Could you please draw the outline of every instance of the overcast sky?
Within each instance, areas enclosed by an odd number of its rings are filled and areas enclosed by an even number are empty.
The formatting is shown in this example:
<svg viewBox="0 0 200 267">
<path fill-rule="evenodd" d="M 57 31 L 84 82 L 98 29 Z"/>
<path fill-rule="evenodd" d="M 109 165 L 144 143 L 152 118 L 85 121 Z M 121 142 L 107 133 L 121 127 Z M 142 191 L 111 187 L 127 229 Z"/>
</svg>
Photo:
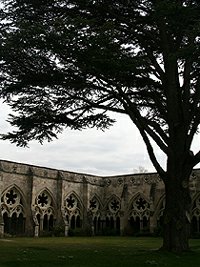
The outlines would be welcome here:
<svg viewBox="0 0 200 267">
<path fill-rule="evenodd" d="M 99 130 L 91 129 L 80 131 L 76 131 L 66 130 L 59 136 L 58 140 L 55 140 L 50 143 L 46 142 L 42 145 L 41 145 L 36 142 L 31 142 L 28 148 L 21 148 L 9 143 L 10 142 L 0 140 L 0 159 L 42 166 L 77 172 L 81 172 L 99 175 L 111 175 L 133 173 L 139 166 L 143 167 L 149 171 L 155 171 L 149 159 L 143 142 L 137 130 L 131 122 L 129 118 L 123 115 L 115 115 L 117 122 L 114 126 L 104 132 Z M 9 125 L 6 120 L 9 109 L 5 104 L 1 104 L 0 109 L 1 118 L 0 121 L 0 127 L 1 133 L 9 130 Z M 159 158 L 163 161 L 162 157 Z"/>
<path fill-rule="evenodd" d="M 150 172 L 154 172 L 155 171 L 149 159 L 143 142 L 137 130 L 128 117 L 116 115 L 117 121 L 114 126 L 104 132 L 91 129 L 80 131 L 76 131 L 66 130 L 60 135 L 58 139 L 49 143 L 45 142 L 42 146 L 36 142 L 32 142 L 29 144 L 29 148 L 21 148 L 9 143 L 10 142 L 0 140 L 0 159 L 13 161 L 58 169 L 99 175 L 112 175 L 133 173 L 137 170 L 139 166 L 143 167 Z M 0 104 L 0 133 L 5 132 L 9 130 L 9 125 L 6 120 L 9 109 L 5 104 Z M 165 161 L 164 157 L 158 149 L 156 152 L 160 162 L 165 167 Z M 196 151 L 198 147 L 198 140 L 196 140 L 193 151 Z"/>
</svg>

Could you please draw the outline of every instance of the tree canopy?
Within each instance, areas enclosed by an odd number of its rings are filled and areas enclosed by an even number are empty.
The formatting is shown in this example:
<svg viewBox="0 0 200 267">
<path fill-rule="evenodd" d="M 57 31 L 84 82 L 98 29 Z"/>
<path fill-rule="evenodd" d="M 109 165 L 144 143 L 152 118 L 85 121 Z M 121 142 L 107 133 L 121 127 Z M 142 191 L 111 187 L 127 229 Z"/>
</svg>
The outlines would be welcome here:
<svg viewBox="0 0 200 267">
<path fill-rule="evenodd" d="M 114 122 L 106 115 L 107 110 L 128 114 L 139 130 L 150 152 L 152 148 L 148 138 L 153 139 L 165 154 L 169 153 L 169 142 L 173 142 L 173 134 L 180 125 L 187 136 L 185 142 L 186 148 L 190 147 L 194 135 L 197 131 L 200 120 L 199 99 L 199 6 L 198 1 L 77 1 L 1 1 L 6 5 L 2 13 L 1 34 L 1 94 L 18 114 L 11 117 L 10 121 L 12 125 L 19 127 L 19 130 L 4 137 L 23 146 L 32 139 L 36 139 L 41 142 L 45 139 L 51 140 L 65 126 L 77 129 L 88 127 L 106 128 Z"/>
<path fill-rule="evenodd" d="M 200 151 L 194 155 L 191 151 L 191 145 L 200 123 L 200 2 L 191 0 L 138 0 L 132 1 L 126 0 L 39 0 L 2 0 L 0 32 L 1 37 L 0 44 L 0 78 L 1 84 L 0 95 L 11 107 L 16 113 L 10 116 L 10 123 L 19 129 L 2 136 L 3 139 L 8 139 L 20 146 L 26 146 L 30 140 L 36 139 L 40 142 L 54 138 L 65 127 L 80 129 L 87 127 L 107 128 L 114 123 L 113 119 L 109 118 L 108 111 L 120 113 L 128 115 L 139 131 L 146 145 L 151 161 L 167 186 L 167 178 L 170 185 L 174 184 L 172 178 L 176 177 L 176 182 L 181 184 L 188 179 L 192 169 L 200 160 Z M 160 165 L 153 150 L 152 139 L 167 156 L 167 168 L 166 172 Z"/>
</svg>

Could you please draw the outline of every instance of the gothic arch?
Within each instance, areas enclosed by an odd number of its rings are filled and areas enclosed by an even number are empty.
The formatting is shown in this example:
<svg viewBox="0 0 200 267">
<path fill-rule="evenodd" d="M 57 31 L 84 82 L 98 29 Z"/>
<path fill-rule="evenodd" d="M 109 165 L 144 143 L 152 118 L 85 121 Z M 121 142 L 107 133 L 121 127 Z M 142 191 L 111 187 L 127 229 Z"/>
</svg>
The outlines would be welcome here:
<svg viewBox="0 0 200 267">
<path fill-rule="evenodd" d="M 90 197 L 90 200 L 95 199 L 99 202 L 100 206 L 100 208 L 103 208 L 103 204 L 101 199 L 99 195 L 95 193 Z"/>
<path fill-rule="evenodd" d="M 104 221 L 105 219 L 105 224 L 104 226 L 106 231 L 110 232 L 112 235 L 113 233 L 119 235 L 120 233 L 120 224 L 121 220 L 120 216 L 121 206 L 121 199 L 116 195 L 114 194 L 109 197 L 109 198 L 106 202 L 105 206 L 104 207 L 104 212 L 105 216 Z"/>
<path fill-rule="evenodd" d="M 129 202 L 128 209 L 128 216 L 130 232 L 133 233 L 144 231 L 149 231 L 150 221 L 150 200 L 145 197 L 143 193 L 138 192 L 133 196 Z"/>
<path fill-rule="evenodd" d="M 21 211 L 25 217 L 26 205 L 25 197 L 24 195 L 20 188 L 15 184 L 13 184 L 5 189 L 2 193 L 1 202 L 2 207 L 6 207 L 7 212 L 11 215 L 16 209 L 16 208 L 20 206 L 22 208 Z M 4 213 L 4 209 L 2 209 L 2 214 Z"/>
<path fill-rule="evenodd" d="M 92 229 L 94 235 L 101 234 L 102 232 L 102 225 L 103 217 L 102 219 L 103 207 L 103 203 L 102 203 L 100 198 L 96 193 L 90 198 L 89 203 L 88 218 L 92 217 L 91 218 L 91 220 L 89 222 L 92 228 Z"/>
<path fill-rule="evenodd" d="M 12 235 L 20 235 L 24 234 L 25 230 L 26 210 L 26 204 L 24 196 L 20 189 L 17 185 L 13 184 L 7 188 L 2 192 L 1 203 L 2 213 L 4 224 L 4 232 Z"/>
<path fill-rule="evenodd" d="M 149 200 L 143 193 L 138 191 L 138 193 L 137 191 L 129 201 L 128 208 L 128 210 L 131 210 L 133 202 L 137 200 L 139 198 L 143 199 L 145 201 L 150 204 L 151 200 L 150 202 L 150 198 Z"/>
<path fill-rule="evenodd" d="M 48 231 L 47 232 L 52 230 L 54 226 L 54 222 L 56 217 L 56 208 L 55 201 L 53 197 L 53 195 L 49 190 L 49 189 L 45 187 L 46 188 L 41 189 L 37 194 L 34 201 L 33 212 L 33 219 L 35 223 L 35 227 L 39 227 L 39 232 L 46 231 Z"/>
<path fill-rule="evenodd" d="M 199 234 L 200 232 L 200 193 L 197 193 L 193 198 L 191 208 L 191 233 L 194 234 Z"/>
<path fill-rule="evenodd" d="M 99 196 L 95 193 L 89 200 L 89 211 L 90 211 L 94 214 L 92 215 L 98 216 L 100 215 L 103 209 L 103 205 L 101 200 Z"/>
<path fill-rule="evenodd" d="M 163 215 L 163 214 L 165 207 L 165 194 L 163 194 L 160 198 L 155 206 L 154 218 L 158 221 L 160 220 L 160 219 Z"/>
<path fill-rule="evenodd" d="M 119 197 L 114 194 L 110 196 L 106 203 L 105 207 L 107 214 L 110 214 L 111 216 L 115 215 L 119 213 L 121 208 L 121 199 Z"/>
<path fill-rule="evenodd" d="M 82 201 L 78 195 L 75 191 L 71 191 L 66 195 L 64 199 L 63 212 L 63 217 L 64 221 L 68 224 L 71 229 L 81 228 L 82 227 L 83 215 L 83 205 Z"/>
<path fill-rule="evenodd" d="M 46 187 L 44 187 L 44 188 L 37 192 L 35 200 L 35 204 L 36 202 L 36 198 L 37 200 L 38 196 L 44 193 L 45 193 L 50 196 L 52 203 L 51 201 L 51 205 L 52 207 L 56 207 L 56 203 L 55 205 L 56 202 L 54 198 L 54 196 L 50 190 Z"/>
<path fill-rule="evenodd" d="M 193 196 L 192 201 L 191 211 L 193 208 L 193 206 L 197 199 L 200 198 L 200 192 L 198 192 Z"/>
<path fill-rule="evenodd" d="M 68 210 L 72 210 L 77 208 L 81 210 L 81 213 L 83 208 L 83 203 L 81 199 L 78 194 L 74 191 L 72 191 L 68 193 L 64 198 L 64 205 Z"/>
<path fill-rule="evenodd" d="M 14 190 L 18 191 L 22 198 L 23 204 L 25 208 L 27 205 L 25 200 L 25 196 L 23 192 L 20 187 L 15 184 L 13 184 L 7 187 L 7 188 L 3 190 L 1 195 L 3 196 L 4 194 L 10 190 L 14 189 Z"/>
</svg>

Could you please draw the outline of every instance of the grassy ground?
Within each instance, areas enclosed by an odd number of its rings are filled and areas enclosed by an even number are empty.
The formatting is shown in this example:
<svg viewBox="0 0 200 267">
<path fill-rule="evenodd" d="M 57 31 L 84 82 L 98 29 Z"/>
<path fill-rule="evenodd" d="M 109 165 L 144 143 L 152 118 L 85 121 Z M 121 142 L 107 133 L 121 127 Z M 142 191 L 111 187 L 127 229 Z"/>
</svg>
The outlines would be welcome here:
<svg viewBox="0 0 200 267">
<path fill-rule="evenodd" d="M 146 238 L 104 237 L 98 237 L 84 238 L 72 237 L 70 238 L 24 238 L 0 239 L 0 267 L 54 267 L 60 266 L 75 267 L 126 267 L 135 266 L 139 267 L 158 266 L 167 267 L 171 266 L 180 267 L 193 267 L 200 266 L 200 240 L 191 240 L 191 252 L 185 253 L 179 255 L 161 252 L 156 251 L 161 246 L 162 240 L 158 238 Z"/>
</svg>

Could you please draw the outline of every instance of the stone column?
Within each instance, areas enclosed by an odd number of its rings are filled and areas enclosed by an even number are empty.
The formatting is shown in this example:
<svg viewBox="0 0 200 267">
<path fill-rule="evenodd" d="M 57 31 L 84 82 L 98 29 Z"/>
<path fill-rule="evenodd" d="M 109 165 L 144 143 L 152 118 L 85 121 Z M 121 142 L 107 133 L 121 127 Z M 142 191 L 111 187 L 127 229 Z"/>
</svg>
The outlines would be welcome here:
<svg viewBox="0 0 200 267">
<path fill-rule="evenodd" d="M 39 237 L 39 225 L 35 225 L 34 236 L 35 237 Z"/>
<path fill-rule="evenodd" d="M 153 201 L 151 201 L 150 206 L 150 214 L 149 221 L 150 233 L 154 233 L 154 232 L 157 227 L 157 220 L 155 215 L 154 204 L 153 206 Z"/>
<path fill-rule="evenodd" d="M 0 208 L 0 238 L 3 238 L 4 236 L 4 223 L 2 214 L 1 205 Z M 1 201 L 3 186 L 3 175 L 4 174 L 0 173 L 0 199 Z"/>
<path fill-rule="evenodd" d="M 56 217 L 56 224 L 57 226 L 61 225 L 66 224 L 63 218 L 62 209 L 62 205 L 64 205 L 64 203 L 62 203 L 63 197 L 63 173 L 60 171 L 58 171 L 57 178 L 57 194 L 56 199 L 57 203 L 56 204 L 57 207 L 56 214 L 57 212 Z"/>
<path fill-rule="evenodd" d="M 128 216 L 127 209 L 128 193 L 128 185 L 125 183 L 124 183 L 122 191 L 121 199 L 121 203 L 120 220 L 120 235 L 125 235 L 126 233 L 126 232 L 128 225 Z"/>
<path fill-rule="evenodd" d="M 85 176 L 83 176 L 82 182 L 83 180 L 82 188 L 83 204 L 83 229 L 88 230 L 86 229 L 91 226 L 87 225 L 89 224 L 88 219 L 88 184 L 87 180 Z"/>
<path fill-rule="evenodd" d="M 62 220 L 64 223 L 64 236 L 67 237 L 69 236 L 69 231 L 70 221 L 67 220 L 64 208 L 62 206 L 61 208 L 61 212 Z"/>
<path fill-rule="evenodd" d="M 65 224 L 65 232 L 64 233 L 65 237 L 68 237 L 69 233 L 69 224 Z"/>
<path fill-rule="evenodd" d="M 26 203 L 27 204 L 23 206 L 26 207 L 25 213 L 26 217 L 25 226 L 25 232 L 27 236 L 33 236 L 35 231 L 34 227 L 34 223 L 32 213 L 32 203 L 33 185 L 33 181 L 34 173 L 32 168 L 30 167 L 29 167 L 27 175 L 27 184 L 28 184 L 27 188 L 29 189 L 26 195 L 26 200 L 25 198 Z"/>
<path fill-rule="evenodd" d="M 41 233 L 43 230 L 43 223 L 44 219 L 42 215 L 40 218 L 40 229 L 39 229 Z"/>
<path fill-rule="evenodd" d="M 4 236 L 4 224 L 2 216 L 2 215 L 1 213 L 0 226 L 0 238 L 3 238 Z"/>
</svg>

